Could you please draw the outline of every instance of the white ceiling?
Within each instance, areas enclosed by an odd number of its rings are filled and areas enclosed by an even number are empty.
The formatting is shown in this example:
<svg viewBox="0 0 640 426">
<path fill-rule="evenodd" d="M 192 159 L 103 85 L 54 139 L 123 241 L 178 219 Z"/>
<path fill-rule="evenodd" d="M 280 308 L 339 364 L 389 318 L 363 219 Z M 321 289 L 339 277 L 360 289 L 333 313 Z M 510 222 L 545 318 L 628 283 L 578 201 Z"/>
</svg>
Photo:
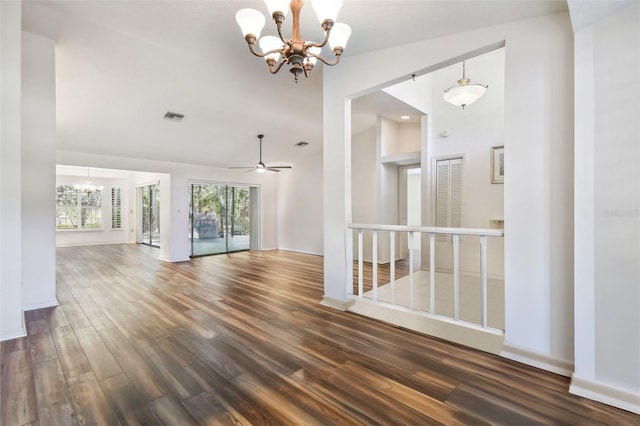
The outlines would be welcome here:
<svg viewBox="0 0 640 426">
<path fill-rule="evenodd" d="M 251 165 L 257 160 L 257 133 L 265 133 L 264 162 L 295 162 L 297 158 L 322 150 L 322 66 L 316 66 L 310 79 L 303 79 L 296 85 L 285 68 L 274 76 L 269 73 L 263 60 L 250 54 L 234 18 L 236 11 L 244 7 L 254 7 L 267 14 L 263 1 L 41 1 L 23 0 L 23 29 L 56 40 L 56 58 L 58 150 L 173 161 L 216 166 Z M 344 54 L 346 56 L 520 19 L 566 10 L 566 0 L 474 0 L 408 1 L 346 0 L 337 20 L 351 25 L 353 32 Z M 308 0 L 301 19 L 303 38 L 319 39 L 322 33 Z M 381 114 L 392 114 L 387 96 L 377 95 L 359 104 L 365 109 L 353 115 L 363 117 L 375 113 L 378 101 Z M 185 118 L 180 124 L 161 119 L 166 111 L 184 113 Z M 268 21 L 263 34 L 275 34 L 272 23 Z M 311 143 L 307 148 L 293 147 L 300 140 Z M 404 107 L 395 103 L 399 113 Z"/>
</svg>

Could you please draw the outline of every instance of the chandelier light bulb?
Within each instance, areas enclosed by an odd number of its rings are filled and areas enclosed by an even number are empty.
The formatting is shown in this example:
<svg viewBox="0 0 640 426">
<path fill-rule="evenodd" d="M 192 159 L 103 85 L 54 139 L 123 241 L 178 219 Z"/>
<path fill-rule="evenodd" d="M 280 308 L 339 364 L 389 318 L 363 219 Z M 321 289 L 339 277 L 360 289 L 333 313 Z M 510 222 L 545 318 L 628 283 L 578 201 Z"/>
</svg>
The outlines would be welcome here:
<svg viewBox="0 0 640 426">
<path fill-rule="evenodd" d="M 289 0 L 264 0 L 270 15 L 273 16 L 275 12 L 279 12 L 283 15 L 286 16 L 289 10 L 289 6 L 290 2 Z"/>
<path fill-rule="evenodd" d="M 339 12 L 343 4 L 343 0 L 313 0 L 312 6 L 317 15 L 318 19 L 321 24 L 327 20 L 336 21 Z"/>
<path fill-rule="evenodd" d="M 278 37 L 272 36 L 265 36 L 259 39 L 259 44 L 262 51 L 265 56 L 265 60 L 273 59 L 276 63 L 279 60 L 281 55 L 279 51 L 273 53 L 267 54 L 268 52 L 281 49 L 282 45 L 281 41 Z"/>
<path fill-rule="evenodd" d="M 312 54 L 305 58 L 305 63 L 310 63 L 313 67 L 317 62 L 317 55 L 319 55 L 321 51 L 321 48 L 317 47 L 310 47 L 308 50 L 309 53 Z"/>
<path fill-rule="evenodd" d="M 260 37 L 260 34 L 265 24 L 265 19 L 263 15 L 258 11 L 254 9 L 242 9 L 236 13 L 236 21 L 241 28 L 242 33 L 245 37 L 249 34 L 251 34 L 258 38 Z"/>
<path fill-rule="evenodd" d="M 329 44 L 332 50 L 335 50 L 336 48 L 340 48 L 344 49 L 351 34 L 351 26 L 341 23 L 336 23 L 333 27 L 329 37 Z"/>
</svg>

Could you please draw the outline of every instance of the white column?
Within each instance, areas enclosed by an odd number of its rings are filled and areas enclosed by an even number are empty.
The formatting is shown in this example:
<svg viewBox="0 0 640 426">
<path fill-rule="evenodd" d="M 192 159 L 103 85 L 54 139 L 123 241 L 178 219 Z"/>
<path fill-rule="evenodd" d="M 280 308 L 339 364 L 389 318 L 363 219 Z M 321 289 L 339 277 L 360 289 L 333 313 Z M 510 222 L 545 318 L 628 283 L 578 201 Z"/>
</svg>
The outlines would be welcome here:
<svg viewBox="0 0 640 426">
<path fill-rule="evenodd" d="M 56 130 L 55 63 L 55 46 L 53 40 L 27 33 L 22 33 L 22 144 L 21 149 L 22 163 L 21 167 L 22 187 L 22 305 L 24 310 L 28 310 L 59 305 L 56 296 L 56 231 L 52 219 L 56 214 L 55 200 L 54 196 L 56 181 L 56 156 L 55 152 Z"/>
<path fill-rule="evenodd" d="M 22 314 L 21 279 L 22 258 L 21 217 L 21 6 L 21 2 L 0 1 L 0 186 L 0 341 L 25 335 Z"/>
<path fill-rule="evenodd" d="M 323 157 L 324 225 L 324 298 L 328 305 L 339 307 L 347 302 L 347 292 L 348 286 L 352 285 L 353 265 L 353 254 L 351 234 L 347 228 L 347 224 L 351 221 L 351 102 L 349 98 L 331 97 L 325 99 L 323 107 L 324 112 Z"/>
</svg>

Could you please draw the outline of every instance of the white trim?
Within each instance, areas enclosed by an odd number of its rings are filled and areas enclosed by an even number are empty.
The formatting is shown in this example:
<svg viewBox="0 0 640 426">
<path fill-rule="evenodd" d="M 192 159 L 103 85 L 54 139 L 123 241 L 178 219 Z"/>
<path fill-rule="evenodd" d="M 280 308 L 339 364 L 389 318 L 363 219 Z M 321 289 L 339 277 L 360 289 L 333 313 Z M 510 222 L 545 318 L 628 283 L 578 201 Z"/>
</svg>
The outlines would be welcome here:
<svg viewBox="0 0 640 426">
<path fill-rule="evenodd" d="M 122 244 L 129 245 L 142 244 L 140 243 L 133 243 L 126 241 L 121 241 L 119 242 L 115 241 L 113 242 L 92 242 L 70 243 L 58 243 L 57 242 L 56 247 L 66 247 L 83 246 L 106 245 L 120 245 Z"/>
<path fill-rule="evenodd" d="M 323 256 L 323 254 L 321 253 L 303 250 L 286 248 L 278 248 L 274 250 L 276 250 L 290 252 L 294 253 L 298 253 L 316 256 Z"/>
<path fill-rule="evenodd" d="M 569 391 L 570 393 L 584 397 L 613 406 L 638 414 L 640 414 L 640 393 L 635 393 L 631 391 L 610 385 L 579 377 L 573 374 Z"/>
<path fill-rule="evenodd" d="M 1 342 L 18 338 L 24 337 L 27 335 L 24 327 L 19 327 L 21 328 L 16 329 L 13 331 L 0 335 L 0 342 Z"/>
<path fill-rule="evenodd" d="M 328 307 L 342 311 L 346 311 L 355 303 L 354 299 L 343 301 L 326 296 L 324 296 L 320 304 Z"/>
<path fill-rule="evenodd" d="M 412 311 L 406 308 L 381 302 L 374 303 L 368 299 L 355 299 L 355 304 L 349 308 L 349 312 L 364 316 L 426 335 L 432 336 L 494 354 L 499 354 L 504 338 L 504 331 L 488 327 L 484 328 L 477 324 L 461 321 L 455 321 L 448 317 L 424 312 Z"/>
<path fill-rule="evenodd" d="M 412 232 L 443 234 L 472 235 L 483 235 L 499 237 L 504 237 L 504 231 L 496 229 L 468 228 L 429 227 L 417 226 L 396 225 L 374 224 L 348 223 L 347 228 L 352 229 L 359 229 L 378 230 L 389 231 Z"/>
<path fill-rule="evenodd" d="M 52 301 L 39 303 L 37 304 L 25 306 L 23 308 L 23 314 L 24 316 L 24 312 L 34 310 L 53 307 L 61 305 L 57 299 L 55 299 Z"/>
<path fill-rule="evenodd" d="M 161 261 L 173 263 L 184 262 L 190 262 L 192 258 L 188 257 L 170 258 L 163 257 L 165 256 L 160 256 L 158 259 Z"/>
<path fill-rule="evenodd" d="M 159 179 L 157 180 L 149 181 L 141 183 L 138 183 L 134 185 L 133 186 L 134 189 L 145 187 L 145 186 L 160 185 L 160 181 Z M 165 173 L 163 173 L 169 175 L 171 174 Z"/>
<path fill-rule="evenodd" d="M 530 351 L 510 344 L 506 342 L 502 346 L 500 356 L 545 370 L 557 374 L 568 377 L 570 377 L 574 370 L 574 366 L 573 362 Z"/>
<path fill-rule="evenodd" d="M 220 185 L 240 187 L 247 188 L 255 187 L 256 188 L 261 188 L 262 184 L 250 183 L 245 182 L 247 181 L 240 181 L 238 182 L 230 181 L 208 180 L 198 179 L 188 179 L 187 181 L 189 188 L 193 185 Z"/>
</svg>

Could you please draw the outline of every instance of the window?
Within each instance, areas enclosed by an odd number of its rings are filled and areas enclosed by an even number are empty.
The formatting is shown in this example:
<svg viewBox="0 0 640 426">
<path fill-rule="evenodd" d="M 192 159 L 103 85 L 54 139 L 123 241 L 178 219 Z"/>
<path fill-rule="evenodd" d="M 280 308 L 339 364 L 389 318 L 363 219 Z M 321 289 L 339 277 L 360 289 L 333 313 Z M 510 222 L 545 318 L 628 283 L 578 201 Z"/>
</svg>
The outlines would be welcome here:
<svg viewBox="0 0 640 426">
<path fill-rule="evenodd" d="M 442 160 L 436 161 L 436 227 L 449 227 L 458 228 L 462 226 L 461 215 L 462 217 L 462 157 L 456 159 Z M 437 240 L 445 242 L 450 241 L 449 235 L 440 235 Z"/>
<path fill-rule="evenodd" d="M 77 190 L 72 185 L 58 185 L 56 192 L 56 230 L 62 230 L 77 229 L 81 230 L 102 228 L 102 190 L 86 191 Z"/>
<path fill-rule="evenodd" d="M 122 211 L 121 196 L 121 188 L 111 188 L 111 229 L 122 229 L 122 220 L 121 215 Z"/>
</svg>

